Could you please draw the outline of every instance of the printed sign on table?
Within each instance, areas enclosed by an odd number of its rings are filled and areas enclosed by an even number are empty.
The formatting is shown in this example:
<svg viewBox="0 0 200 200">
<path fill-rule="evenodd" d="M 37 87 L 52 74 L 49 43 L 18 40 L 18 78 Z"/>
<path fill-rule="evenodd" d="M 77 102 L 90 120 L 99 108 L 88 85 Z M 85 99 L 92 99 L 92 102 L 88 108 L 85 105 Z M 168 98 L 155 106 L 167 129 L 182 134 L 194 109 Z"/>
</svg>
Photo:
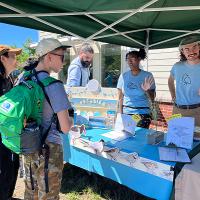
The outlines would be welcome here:
<svg viewBox="0 0 200 200">
<path fill-rule="evenodd" d="M 107 128 L 112 129 L 114 126 L 116 116 L 118 108 L 118 92 L 116 88 L 101 88 L 101 91 L 98 93 L 91 93 L 93 92 L 88 91 L 86 87 L 73 87 L 71 88 L 70 89 L 70 93 L 68 90 L 70 101 L 75 109 L 77 115 L 76 118 L 76 123 L 79 124 L 84 124 L 88 127 L 91 128 L 95 127 L 100 128 Z"/>
<path fill-rule="evenodd" d="M 185 148 L 186 149 L 192 149 L 194 130 L 194 118 L 190 117 L 182 117 L 180 118 L 174 118 L 168 121 L 168 129 L 166 141 L 166 145 L 173 144 L 177 147 Z"/>
</svg>

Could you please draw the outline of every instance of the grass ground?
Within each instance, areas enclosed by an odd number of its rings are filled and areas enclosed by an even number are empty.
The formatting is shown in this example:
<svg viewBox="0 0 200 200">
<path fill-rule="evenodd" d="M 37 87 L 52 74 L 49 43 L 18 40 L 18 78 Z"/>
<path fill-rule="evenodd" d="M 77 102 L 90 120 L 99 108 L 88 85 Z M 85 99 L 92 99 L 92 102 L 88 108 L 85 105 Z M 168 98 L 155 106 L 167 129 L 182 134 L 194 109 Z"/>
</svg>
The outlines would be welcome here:
<svg viewBox="0 0 200 200">
<path fill-rule="evenodd" d="M 62 184 L 61 193 L 65 194 L 66 198 L 66 199 L 73 200 L 105 200 L 103 199 L 110 200 L 149 200 L 149 198 L 147 198 L 131 190 L 130 189 L 115 182 L 106 178 L 93 173 L 89 173 L 86 171 L 77 167 L 73 166 L 69 164 L 66 164 L 63 171 L 63 177 Z"/>
<path fill-rule="evenodd" d="M 65 164 L 63 171 L 63 175 L 61 191 L 60 196 L 61 196 L 60 200 L 151 200 L 131 190 L 130 189 L 115 182 L 106 178 L 93 173 L 90 173 L 82 169 L 69 164 Z M 20 200 L 24 199 L 23 198 L 24 188 L 24 184 L 22 179 L 20 178 L 17 183 L 15 192 L 14 197 L 19 199 Z"/>
</svg>

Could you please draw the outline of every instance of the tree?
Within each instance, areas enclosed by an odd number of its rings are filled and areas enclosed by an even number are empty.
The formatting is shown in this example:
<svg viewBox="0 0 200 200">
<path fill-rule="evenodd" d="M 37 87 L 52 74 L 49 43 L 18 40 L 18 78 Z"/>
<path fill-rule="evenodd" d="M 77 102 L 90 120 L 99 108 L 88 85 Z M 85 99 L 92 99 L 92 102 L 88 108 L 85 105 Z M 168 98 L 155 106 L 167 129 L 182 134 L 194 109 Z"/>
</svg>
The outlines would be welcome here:
<svg viewBox="0 0 200 200">
<path fill-rule="evenodd" d="M 27 39 L 25 43 L 24 43 L 22 48 L 22 52 L 18 57 L 17 55 L 18 66 L 19 70 L 21 66 L 29 57 L 31 57 L 35 56 L 35 49 L 30 47 L 30 46 L 32 42 L 32 41 L 31 39 Z"/>
</svg>

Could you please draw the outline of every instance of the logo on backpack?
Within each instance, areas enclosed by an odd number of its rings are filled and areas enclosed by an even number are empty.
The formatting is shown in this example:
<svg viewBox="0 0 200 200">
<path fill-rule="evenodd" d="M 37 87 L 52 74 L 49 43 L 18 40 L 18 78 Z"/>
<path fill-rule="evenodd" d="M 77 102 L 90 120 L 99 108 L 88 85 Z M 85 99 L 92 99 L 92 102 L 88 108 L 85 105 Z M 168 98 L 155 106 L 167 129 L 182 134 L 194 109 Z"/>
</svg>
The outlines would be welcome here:
<svg viewBox="0 0 200 200">
<path fill-rule="evenodd" d="M 10 112 L 10 110 L 12 110 L 14 106 L 13 104 L 7 101 L 4 101 L 1 105 L 0 109 L 1 108 L 4 112 Z"/>
</svg>

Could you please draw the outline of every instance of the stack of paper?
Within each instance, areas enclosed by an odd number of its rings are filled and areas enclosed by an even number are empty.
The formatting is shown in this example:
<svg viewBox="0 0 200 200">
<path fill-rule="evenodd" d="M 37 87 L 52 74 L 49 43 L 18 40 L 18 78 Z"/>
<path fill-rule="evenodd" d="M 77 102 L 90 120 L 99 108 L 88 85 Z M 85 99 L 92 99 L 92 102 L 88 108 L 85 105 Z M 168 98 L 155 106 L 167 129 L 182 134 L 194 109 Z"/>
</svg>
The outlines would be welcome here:
<svg viewBox="0 0 200 200">
<path fill-rule="evenodd" d="M 166 139 L 166 143 L 167 147 L 159 147 L 159 150 L 160 160 L 170 161 L 181 162 L 191 162 L 188 156 L 186 149 L 191 149 L 193 144 L 194 124 L 194 118 L 190 117 L 181 117 L 177 118 L 173 118 L 168 121 L 168 130 Z"/>
<path fill-rule="evenodd" d="M 191 161 L 188 155 L 186 150 L 181 148 L 175 148 L 163 147 L 159 147 L 159 150 L 160 160 L 168 161 L 183 162 L 187 163 L 191 162 Z"/>
</svg>

